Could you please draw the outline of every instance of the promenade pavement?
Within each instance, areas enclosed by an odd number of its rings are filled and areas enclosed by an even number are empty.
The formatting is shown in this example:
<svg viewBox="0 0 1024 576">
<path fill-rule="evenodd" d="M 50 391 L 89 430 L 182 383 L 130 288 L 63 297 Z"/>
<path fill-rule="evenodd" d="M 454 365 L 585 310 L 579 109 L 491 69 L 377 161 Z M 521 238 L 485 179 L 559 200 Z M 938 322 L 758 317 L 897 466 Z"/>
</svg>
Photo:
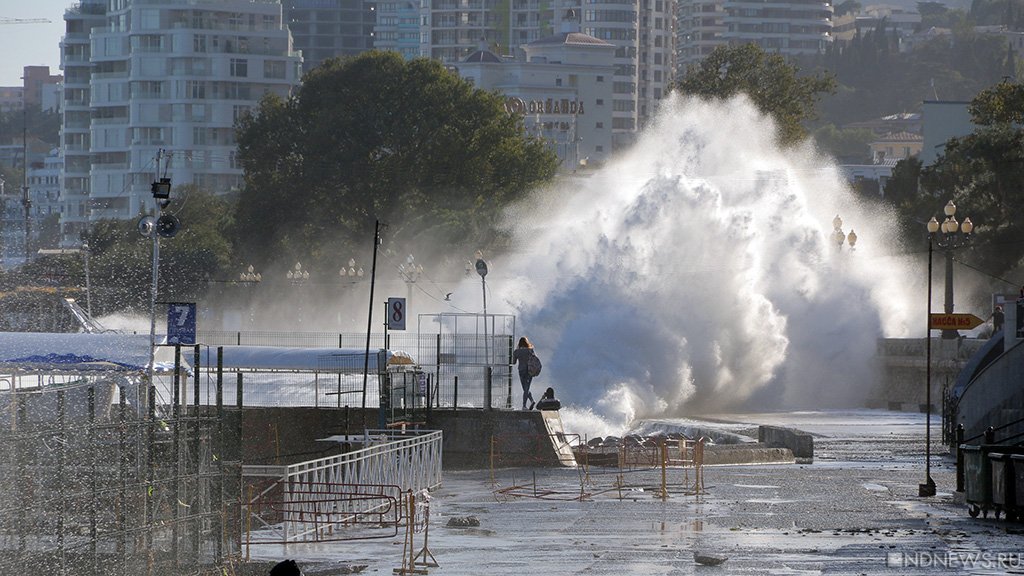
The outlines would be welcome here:
<svg viewBox="0 0 1024 576">
<path fill-rule="evenodd" d="M 932 476 L 939 488 L 936 497 L 919 498 L 917 485 L 924 481 L 924 415 L 862 410 L 854 413 L 803 413 L 717 416 L 721 426 L 743 429 L 758 423 L 793 426 L 815 434 L 815 462 L 806 464 L 705 467 L 705 491 L 699 496 L 683 493 L 681 470 L 668 471 L 669 494 L 665 502 L 659 497 L 660 469 L 621 473 L 622 489 L 617 488 L 618 469 L 515 469 L 445 472 L 442 487 L 433 493 L 427 547 L 439 566 L 425 568 L 430 575 L 550 575 L 887 574 L 1024 574 L 1024 538 L 1021 526 L 993 518 L 970 519 L 964 505 L 954 502 L 954 461 L 937 442 L 938 422 L 933 420 Z M 350 573 L 387 574 L 402 566 L 403 544 L 401 537 L 390 540 L 357 541 L 283 547 L 274 545 L 253 546 L 251 555 L 268 561 L 294 557 L 308 576 Z M 715 567 L 695 561 L 694 553 L 727 559 Z M 472 518 L 480 526 L 450 527 L 447 523 Z M 423 534 L 417 534 L 415 547 L 423 547 Z"/>
</svg>

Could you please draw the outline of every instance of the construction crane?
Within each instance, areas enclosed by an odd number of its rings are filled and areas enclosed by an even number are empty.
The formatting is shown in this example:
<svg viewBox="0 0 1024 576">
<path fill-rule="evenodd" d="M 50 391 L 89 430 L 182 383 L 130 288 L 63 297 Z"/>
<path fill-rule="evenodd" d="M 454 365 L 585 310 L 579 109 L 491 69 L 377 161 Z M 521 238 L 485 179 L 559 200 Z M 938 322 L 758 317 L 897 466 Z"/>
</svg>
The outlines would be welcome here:
<svg viewBox="0 0 1024 576">
<path fill-rule="evenodd" d="M 49 23 L 52 21 L 44 18 L 22 19 L 18 18 L 0 17 L 0 25 L 5 24 L 18 24 L 41 23 Z"/>
</svg>

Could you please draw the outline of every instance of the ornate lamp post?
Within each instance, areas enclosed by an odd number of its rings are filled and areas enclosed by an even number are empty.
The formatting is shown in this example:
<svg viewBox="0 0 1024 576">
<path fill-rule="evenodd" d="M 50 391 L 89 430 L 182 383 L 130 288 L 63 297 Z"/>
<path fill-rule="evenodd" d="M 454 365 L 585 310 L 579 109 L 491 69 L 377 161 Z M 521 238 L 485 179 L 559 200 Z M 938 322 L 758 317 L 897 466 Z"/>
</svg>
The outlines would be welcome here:
<svg viewBox="0 0 1024 576">
<path fill-rule="evenodd" d="M 840 251 L 845 243 L 848 243 L 852 252 L 854 250 L 858 237 L 852 228 L 848 234 L 844 233 L 842 229 L 843 222 L 840 216 L 837 214 L 832 222 L 834 229 L 831 238 L 834 243 Z"/>
<path fill-rule="evenodd" d="M 252 287 L 253 287 L 262 281 L 262 277 L 261 273 L 255 271 L 254 266 L 250 264 L 245 270 L 239 274 L 239 282 L 243 285 L 249 287 L 246 291 L 247 295 L 247 304 L 250 314 L 250 328 L 254 327 L 254 315 Z"/>
<path fill-rule="evenodd" d="M 944 312 L 950 314 L 954 312 L 953 293 L 953 252 L 958 249 L 969 244 L 972 238 L 973 224 L 969 218 L 965 218 L 962 224 L 956 220 L 955 215 L 957 208 L 951 199 L 944 207 L 945 220 L 940 224 L 934 215 L 927 224 L 927 229 L 929 233 L 929 248 L 931 252 L 933 244 L 944 252 L 946 264 L 945 269 L 945 291 Z M 942 338 L 947 339 L 956 339 L 959 335 L 957 330 L 943 330 Z"/>
<path fill-rule="evenodd" d="M 405 264 L 400 264 L 398 268 L 400 276 L 407 285 L 407 310 L 411 308 L 412 294 L 412 289 L 418 279 L 422 276 L 424 269 L 422 265 L 416 264 L 414 256 L 410 254 L 407 258 Z"/>
<path fill-rule="evenodd" d="M 944 207 L 945 220 L 940 224 L 934 216 L 925 224 L 929 234 L 928 267 L 928 324 L 926 334 L 926 476 L 925 483 L 919 485 L 919 496 L 927 497 L 936 495 L 936 486 L 930 475 L 930 448 L 931 390 L 932 386 L 930 370 L 931 362 L 931 318 L 932 296 L 932 265 L 933 247 L 937 245 L 946 254 L 945 287 L 945 313 L 953 314 L 953 284 L 952 257 L 953 251 L 968 244 L 973 230 L 973 223 L 967 217 L 961 225 L 955 218 L 956 206 L 951 199 Z M 943 339 L 956 339 L 960 334 L 955 330 L 943 330 Z"/>
<path fill-rule="evenodd" d="M 339 275 L 343 281 L 348 278 L 355 282 L 357 278 L 361 280 L 364 275 L 364 271 L 361 266 L 357 267 L 356 259 L 350 257 L 347 267 L 343 266 L 339 271 Z"/>
<path fill-rule="evenodd" d="M 287 272 L 286 277 L 294 288 L 300 288 L 309 280 L 310 276 L 308 270 L 303 270 L 300 262 L 296 262 L 293 267 L 293 269 Z M 300 293 L 298 300 L 298 324 L 301 326 L 303 318 L 302 307 L 302 298 Z"/>
</svg>

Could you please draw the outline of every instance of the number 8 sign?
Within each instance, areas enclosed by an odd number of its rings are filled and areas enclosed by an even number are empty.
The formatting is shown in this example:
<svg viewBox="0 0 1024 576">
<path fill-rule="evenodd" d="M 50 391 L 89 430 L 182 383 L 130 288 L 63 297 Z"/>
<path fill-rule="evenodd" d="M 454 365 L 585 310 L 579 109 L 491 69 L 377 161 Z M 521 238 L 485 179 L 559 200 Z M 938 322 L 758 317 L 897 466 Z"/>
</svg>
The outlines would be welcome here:
<svg viewBox="0 0 1024 576">
<path fill-rule="evenodd" d="M 389 330 L 406 330 L 406 298 L 388 298 L 387 305 L 387 326 Z"/>
</svg>

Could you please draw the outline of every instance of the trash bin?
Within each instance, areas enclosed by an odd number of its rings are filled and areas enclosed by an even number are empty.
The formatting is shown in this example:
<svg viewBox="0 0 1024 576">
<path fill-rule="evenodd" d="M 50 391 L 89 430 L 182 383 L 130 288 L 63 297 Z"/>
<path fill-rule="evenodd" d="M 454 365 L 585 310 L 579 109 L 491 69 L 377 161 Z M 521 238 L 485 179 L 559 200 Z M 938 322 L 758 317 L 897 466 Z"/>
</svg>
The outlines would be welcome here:
<svg viewBox="0 0 1024 576">
<path fill-rule="evenodd" d="M 983 446 L 971 445 L 960 445 L 963 454 L 964 470 L 965 498 L 969 508 L 969 514 L 975 518 L 981 511 L 985 517 L 991 506 L 991 482 L 990 478 L 991 468 L 986 456 L 987 451 Z"/>
<path fill-rule="evenodd" d="M 992 451 L 988 456 L 990 467 L 991 499 L 996 518 L 1003 512 L 1010 516 L 1009 510 L 1014 506 L 1014 487 L 1013 480 L 1010 475 L 1010 455 Z"/>
<path fill-rule="evenodd" d="M 1024 498 L 1020 498 L 1024 493 L 1024 454 L 1014 454 L 1010 456 L 1012 481 L 1014 486 L 1014 502 L 1012 510 L 1013 514 L 1016 519 L 1024 519 Z"/>
</svg>

